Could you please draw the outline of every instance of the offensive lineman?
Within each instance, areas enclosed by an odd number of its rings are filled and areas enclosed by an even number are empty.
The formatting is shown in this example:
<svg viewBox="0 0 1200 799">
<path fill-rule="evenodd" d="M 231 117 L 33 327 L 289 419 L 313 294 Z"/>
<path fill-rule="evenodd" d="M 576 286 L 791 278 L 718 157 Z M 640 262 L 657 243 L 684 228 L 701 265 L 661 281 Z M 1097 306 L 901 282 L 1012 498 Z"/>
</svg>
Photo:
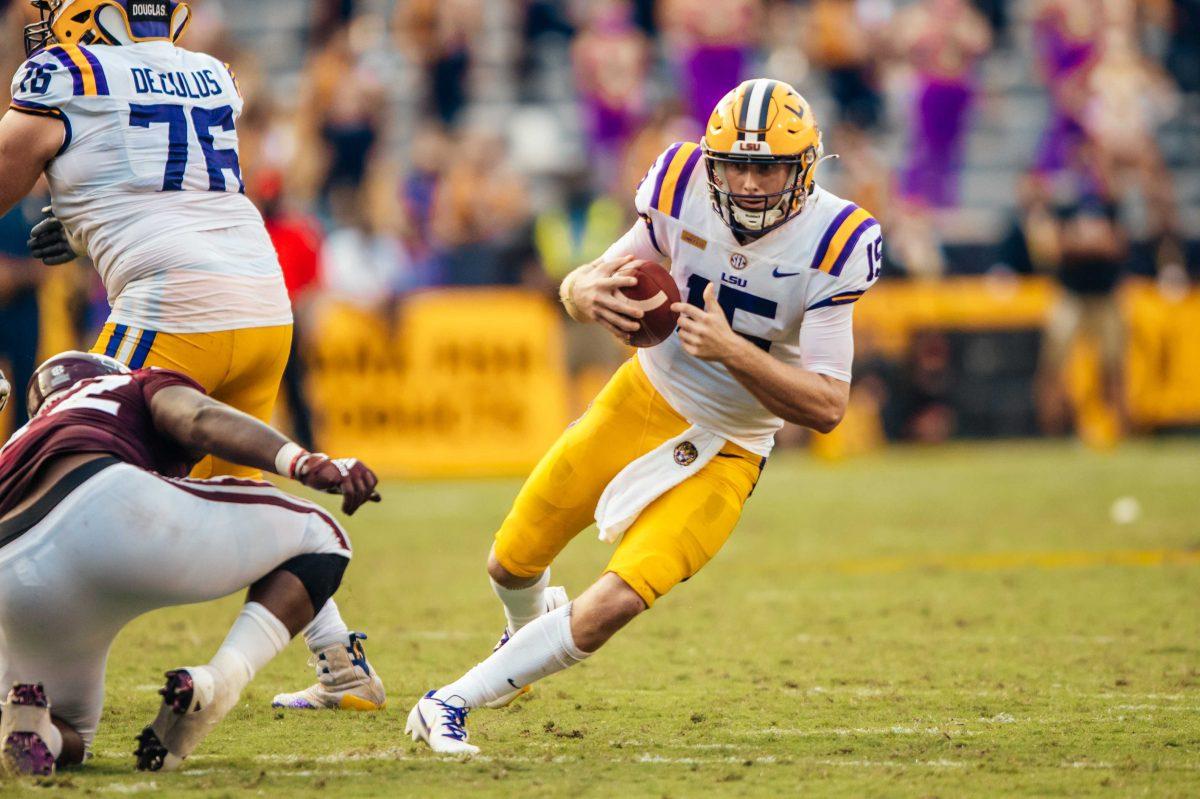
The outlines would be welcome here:
<svg viewBox="0 0 1200 799">
<path fill-rule="evenodd" d="M 350 515 L 369 499 L 377 500 L 375 474 L 359 461 L 309 453 L 260 421 L 207 396 L 196 382 L 178 372 L 155 368 L 133 370 L 104 355 L 70 352 L 57 355 L 38 368 L 27 391 L 32 418 L 0 450 L 0 686 L 13 686 L 0 710 L 0 765 L 21 773 L 47 775 L 58 765 L 81 763 L 95 734 L 103 704 L 105 664 L 112 641 L 127 622 L 154 609 L 215 599 L 248 587 L 247 601 L 222 645 L 208 664 L 169 671 L 158 717 L 138 736 L 138 769 L 176 769 L 232 707 L 253 676 L 303 630 L 338 587 L 352 552 L 344 529 L 320 507 L 265 484 L 237 479 L 194 480 L 184 478 L 199 459 L 209 454 L 290 477 L 310 487 L 343 495 L 342 511 Z"/>
<path fill-rule="evenodd" d="M 269 421 L 289 353 L 293 318 L 278 261 L 259 212 L 244 195 L 235 124 L 244 106 L 238 83 L 229 66 L 208 55 L 176 47 L 191 15 L 187 3 L 170 0 L 30 0 L 42 17 L 25 30 L 27 60 L 13 78 L 11 107 L 0 122 L 0 216 L 26 195 L 43 170 L 51 186 L 54 216 L 35 228 L 35 255 L 58 264 L 85 250 L 93 259 L 108 292 L 112 313 L 92 352 L 111 356 L 133 369 L 158 365 L 189 375 L 212 396 L 264 422 Z M 386 703 L 383 684 L 366 659 L 358 633 L 349 632 L 334 601 L 328 604 L 305 633 L 319 681 L 302 692 L 276 697 L 277 706 L 377 710 Z M 192 473 L 199 478 L 225 474 L 260 479 L 258 470 L 208 457 Z"/>
<path fill-rule="evenodd" d="M 849 395 L 853 304 L 878 279 L 883 241 L 871 214 L 815 185 L 814 172 L 822 156 L 820 132 L 808 103 L 787 83 L 755 78 L 728 93 L 712 113 L 702 143 L 675 143 L 658 158 L 635 194 L 640 220 L 596 262 L 578 268 L 563 281 L 560 298 L 576 321 L 599 323 L 623 340 L 636 330 L 642 312 L 618 290 L 637 281 L 620 270 L 630 259 L 670 260 L 671 272 L 687 302 L 677 304 L 679 333 L 657 346 L 641 350 L 621 368 L 580 419 L 564 432 L 528 478 L 495 538 L 486 570 L 506 615 L 507 627 L 490 657 L 453 682 L 424 696 L 411 711 L 406 731 L 441 754 L 475 753 L 464 726 L 470 709 L 503 706 L 536 681 L 580 662 L 673 587 L 697 573 L 728 539 L 761 472 L 782 419 L 827 433 L 841 421 Z M 604 540 L 619 542 L 603 576 L 571 603 L 548 579 L 552 559 L 595 518 Z"/>
</svg>

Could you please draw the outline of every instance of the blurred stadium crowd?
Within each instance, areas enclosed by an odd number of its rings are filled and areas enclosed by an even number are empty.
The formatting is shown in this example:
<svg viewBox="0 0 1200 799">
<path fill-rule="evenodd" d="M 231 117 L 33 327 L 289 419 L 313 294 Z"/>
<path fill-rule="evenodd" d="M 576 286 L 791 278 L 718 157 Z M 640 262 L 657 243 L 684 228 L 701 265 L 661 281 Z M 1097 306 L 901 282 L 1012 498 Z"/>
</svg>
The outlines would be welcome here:
<svg viewBox="0 0 1200 799">
<path fill-rule="evenodd" d="M 1141 274 L 1184 291 L 1188 266 L 1200 263 L 1200 0 L 397 0 L 190 0 L 196 15 L 183 46 L 216 55 L 236 66 L 248 106 L 238 125 L 247 190 L 268 220 L 303 331 L 323 302 L 336 301 L 386 311 L 408 292 L 432 286 L 521 285 L 548 292 L 573 267 L 597 257 L 632 222 L 632 192 L 654 157 L 673 140 L 698 139 L 713 104 L 741 79 L 762 74 L 790 81 L 812 101 L 825 132 L 826 152 L 841 154 L 817 179 L 875 213 L 885 231 L 890 279 L 938 280 L 956 274 L 1046 273 L 1061 282 L 1065 299 L 1049 323 L 1047 349 L 1061 347 L 1084 323 L 1096 330 L 1111 358 L 1120 359 L 1120 327 L 1112 297 L 1124 274 Z M 37 286 L 47 273 L 25 258 L 25 237 L 46 197 L 35 197 L 0 223 L 0 359 L 9 361 L 20 386 L 37 350 Z M 89 342 L 108 312 L 98 282 L 81 267 L 82 300 L 72 306 L 79 342 Z M 0 64 L 10 75 L 21 62 L 20 27 L 32 13 L 21 0 L 0 0 L 3 25 Z M 601 340 L 574 332 L 573 357 L 583 363 L 621 357 Z M 896 435 L 921 435 L 901 419 Z M 302 403 L 297 372 L 292 401 Z"/>
</svg>

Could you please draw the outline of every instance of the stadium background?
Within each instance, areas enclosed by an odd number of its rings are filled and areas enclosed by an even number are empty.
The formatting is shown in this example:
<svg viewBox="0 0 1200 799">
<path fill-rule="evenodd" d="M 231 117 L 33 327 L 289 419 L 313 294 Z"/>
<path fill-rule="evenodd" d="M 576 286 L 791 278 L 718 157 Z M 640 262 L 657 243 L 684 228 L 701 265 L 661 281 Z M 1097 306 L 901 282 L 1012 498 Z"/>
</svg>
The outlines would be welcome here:
<svg viewBox="0 0 1200 799">
<path fill-rule="evenodd" d="M 1200 261 L 1200 8 L 1196 0 L 776 0 L 664 0 L 581 2 L 193 0 L 195 19 L 183 45 L 234 63 L 248 102 L 239 129 L 248 192 L 266 215 L 296 305 L 298 341 L 280 412 L 299 439 L 332 452 L 355 454 L 396 476 L 521 474 L 627 354 L 596 330 L 567 324 L 554 302 L 554 284 L 573 267 L 599 255 L 632 222 L 632 191 L 654 156 L 673 140 L 698 138 L 712 104 L 739 80 L 761 73 L 790 81 L 813 102 L 835 161 L 822 167 L 820 182 L 873 211 L 884 227 L 888 259 L 884 281 L 858 305 L 856 385 L 848 418 L 831 437 L 786 429 L 781 446 L 808 446 L 823 457 L 846 457 L 898 440 L 1079 435 L 1094 447 L 1111 447 L 1126 433 L 1148 435 L 1200 426 L 1200 297 L 1192 286 Z M 34 196 L 0 223 L 0 360 L 20 387 L 37 356 L 91 343 L 107 312 L 102 289 L 87 261 L 49 270 L 26 260 L 24 240 L 46 197 Z M 1063 319 L 1071 297 L 1102 316 L 1111 305 L 1125 320 L 1114 371 L 1093 341 L 1074 342 L 1067 356 L 1044 350 L 1042 329 Z M 4 25 L 0 64 L 10 75 L 21 61 L 19 28 L 31 13 L 22 1 L 0 2 Z M 1116 289 L 1092 281 L 1078 270 L 1120 271 Z M 1045 244 L 1074 238 L 1087 257 Z M 19 401 L 0 420 L 0 429 L 23 418 Z"/>
</svg>

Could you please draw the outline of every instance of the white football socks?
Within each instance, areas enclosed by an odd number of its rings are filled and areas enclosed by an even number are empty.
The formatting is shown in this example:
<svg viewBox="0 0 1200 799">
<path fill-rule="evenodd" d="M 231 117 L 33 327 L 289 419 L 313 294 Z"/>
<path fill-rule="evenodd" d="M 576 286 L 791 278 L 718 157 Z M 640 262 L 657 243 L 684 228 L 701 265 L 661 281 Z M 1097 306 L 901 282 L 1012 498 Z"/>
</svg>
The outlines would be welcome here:
<svg viewBox="0 0 1200 799">
<path fill-rule="evenodd" d="M 227 678 L 238 695 L 248 685 L 257 672 L 285 648 L 291 637 L 285 625 L 261 603 L 248 602 L 243 607 L 221 646 L 208 665 Z"/>
<path fill-rule="evenodd" d="M 315 654 L 328 647 L 338 644 L 348 645 L 350 631 L 340 615 L 340 611 L 334 600 L 330 597 L 302 633 L 306 643 L 311 652 Z"/>
<path fill-rule="evenodd" d="M 444 701 L 456 696 L 466 708 L 477 708 L 507 693 L 565 669 L 587 658 L 592 653 L 584 652 L 576 646 L 570 628 L 572 604 L 567 604 L 530 622 L 520 630 L 502 647 L 456 681 L 437 691 L 435 697 Z"/>
<path fill-rule="evenodd" d="M 509 633 L 514 633 L 545 613 L 545 604 L 544 593 L 550 581 L 550 570 L 546 569 L 534 584 L 525 588 L 511 589 L 502 586 L 489 576 L 493 590 L 503 604 Z"/>
</svg>

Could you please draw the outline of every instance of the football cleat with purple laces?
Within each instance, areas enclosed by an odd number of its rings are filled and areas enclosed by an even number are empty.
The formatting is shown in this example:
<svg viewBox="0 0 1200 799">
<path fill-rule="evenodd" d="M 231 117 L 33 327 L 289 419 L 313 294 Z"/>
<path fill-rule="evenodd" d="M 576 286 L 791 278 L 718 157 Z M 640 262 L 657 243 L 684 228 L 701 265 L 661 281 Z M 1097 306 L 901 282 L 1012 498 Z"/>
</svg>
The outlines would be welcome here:
<svg viewBox="0 0 1200 799">
<path fill-rule="evenodd" d="M 413 740 L 426 742 L 434 752 L 441 754 L 462 755 L 473 755 L 481 750 L 468 742 L 466 723 L 469 710 L 454 700 L 458 697 L 450 697 L 445 700 L 435 698 L 435 691 L 431 690 L 416 703 L 409 715 L 405 731 Z"/>
</svg>

